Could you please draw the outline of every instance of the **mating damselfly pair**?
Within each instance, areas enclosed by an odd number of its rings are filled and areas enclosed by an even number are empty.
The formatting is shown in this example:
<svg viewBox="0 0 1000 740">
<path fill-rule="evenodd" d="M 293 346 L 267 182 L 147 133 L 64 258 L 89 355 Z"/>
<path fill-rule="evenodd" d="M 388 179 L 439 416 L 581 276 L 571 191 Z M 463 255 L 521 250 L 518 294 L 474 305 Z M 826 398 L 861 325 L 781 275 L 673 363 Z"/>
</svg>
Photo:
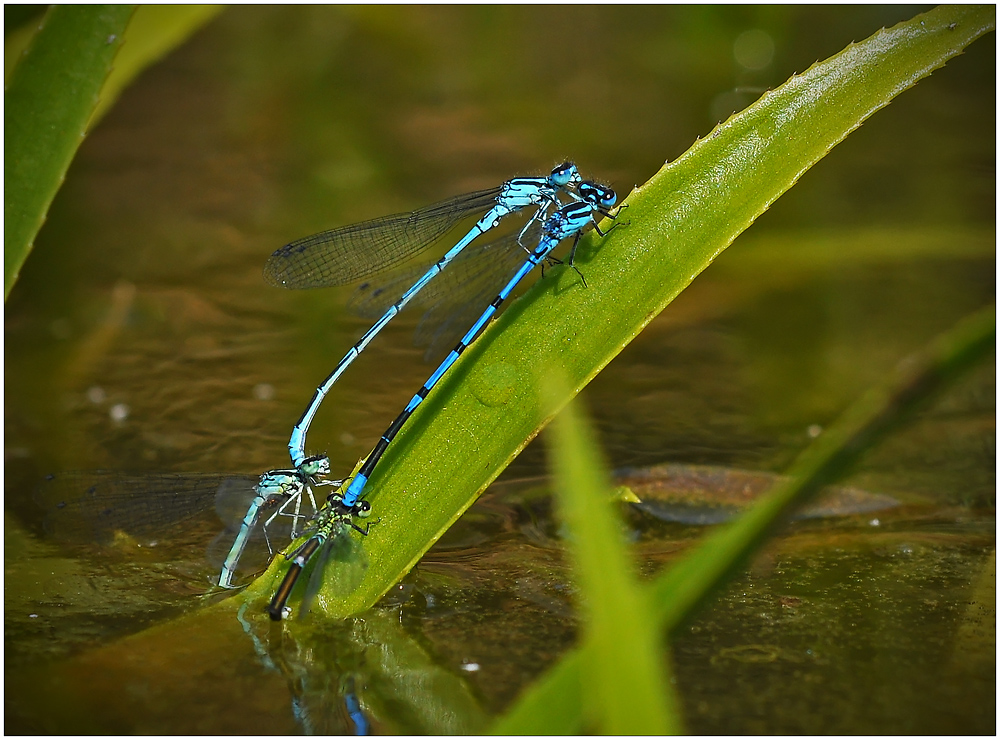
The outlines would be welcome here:
<svg viewBox="0 0 1000 740">
<path fill-rule="evenodd" d="M 264 273 L 270 283 L 291 288 L 307 288 L 341 284 L 360 279 L 396 264 L 437 241 L 460 221 L 488 209 L 450 250 L 415 280 L 397 299 L 400 292 L 389 289 L 370 291 L 370 295 L 393 299 L 369 331 L 354 345 L 316 391 L 290 437 L 289 451 L 294 465 L 310 459 L 305 456 L 306 435 L 318 409 L 333 384 L 382 328 L 421 291 L 425 300 L 431 295 L 431 312 L 440 296 L 473 293 L 468 305 L 481 307 L 487 297 L 492 297 L 464 335 L 379 439 L 374 449 L 329 499 L 318 515 L 313 537 L 291 555 L 293 563 L 268 609 L 273 619 L 280 619 L 297 577 L 315 551 L 334 547 L 335 540 L 353 530 L 368 533 L 352 522 L 354 516 L 366 516 L 371 509 L 363 497 L 369 478 L 390 444 L 416 409 L 494 315 L 522 279 L 538 265 L 560 263 L 551 253 L 564 239 L 574 238 L 568 262 L 573 265 L 577 244 L 585 228 L 592 224 L 603 237 L 597 224 L 598 216 L 608 216 L 617 199 L 614 190 L 581 178 L 574 164 L 566 162 L 553 169 L 547 177 L 513 178 L 497 188 L 452 198 L 412 213 L 390 216 L 325 232 L 293 242 L 272 254 Z M 535 209 L 522 228 L 500 239 L 469 248 L 474 240 L 497 226 L 508 215 L 527 208 Z"/>
<path fill-rule="evenodd" d="M 369 282 L 361 287 L 369 306 L 380 306 L 383 312 L 370 329 L 350 349 L 317 389 L 291 434 L 288 447 L 300 486 L 268 487 L 274 472 L 262 476 L 262 493 L 250 507 L 244 520 L 247 532 L 256 524 L 262 504 L 271 501 L 269 490 L 285 498 L 272 517 L 298 503 L 305 494 L 315 507 L 312 486 L 330 484 L 321 478 L 330 472 L 326 458 L 306 457 L 307 432 L 321 404 L 335 382 L 390 320 L 420 294 L 432 313 L 444 296 L 469 295 L 468 304 L 482 306 L 488 296 L 492 298 L 456 345 L 383 434 L 357 471 L 345 481 L 332 483 L 335 489 L 315 516 L 309 540 L 288 557 L 293 562 L 268 610 L 273 619 L 280 619 L 299 574 L 316 552 L 336 549 L 338 540 L 353 530 L 367 534 L 353 519 L 369 515 L 370 505 L 363 499 L 366 483 L 386 450 L 414 411 L 485 326 L 522 279 L 538 265 L 559 263 L 550 253 L 564 240 L 574 238 L 568 262 L 572 267 L 576 246 L 586 226 L 597 225 L 598 216 L 608 216 L 617 199 L 613 189 L 582 179 L 574 164 L 567 162 L 555 167 L 548 176 L 514 178 L 495 188 L 448 199 L 413 212 L 388 216 L 316 234 L 290 243 L 273 254 L 264 269 L 269 283 L 289 288 L 309 288 L 339 285 L 361 280 L 391 268 L 437 242 L 462 220 L 480 215 L 469 231 L 401 293 L 390 288 L 373 291 Z M 476 238 L 497 227 L 506 216 L 524 209 L 535 209 L 522 228 L 500 239 L 470 247 Z M 238 537 L 220 576 L 220 585 L 229 587 L 231 573 L 242 548 Z M 278 474 L 285 481 L 288 470 Z"/>
<path fill-rule="evenodd" d="M 291 432 L 288 447 L 293 467 L 287 470 L 271 470 L 260 477 L 217 580 L 221 587 L 233 587 L 235 571 L 253 534 L 261 532 L 270 552 L 277 537 L 311 535 L 305 544 L 286 556 L 292 563 L 268 610 L 273 619 L 281 619 L 299 574 L 318 552 L 349 560 L 364 558 L 359 545 L 349 543 L 351 531 L 367 533 L 355 520 L 369 515 L 371 505 L 364 499 L 367 482 L 390 444 L 416 409 L 487 324 L 523 278 L 537 266 L 560 263 L 551 253 L 563 240 L 574 238 L 568 261 L 572 268 L 578 240 L 591 224 L 603 236 L 597 224 L 600 216 L 611 217 L 617 194 L 610 188 L 582 179 L 574 164 L 565 162 L 544 177 L 516 177 L 496 187 L 448 199 L 413 212 L 387 216 L 319 233 L 293 242 L 273 253 L 263 271 L 269 284 L 296 289 L 341 285 L 363 280 L 354 308 L 380 317 L 349 350 L 317 389 Z M 383 328 L 411 301 L 421 301 L 427 310 L 423 324 L 441 325 L 431 343 L 447 341 L 450 329 L 467 328 L 459 341 L 379 439 L 373 450 L 345 481 L 330 479 L 330 461 L 323 455 L 306 456 L 307 432 L 321 404 L 335 382 Z M 387 286 L 374 288 L 371 277 L 398 266 L 440 241 L 460 222 L 475 217 L 475 223 L 441 258 L 420 272 L 406 272 Z M 530 213 L 522 227 L 490 243 L 479 239 L 512 214 L 525 210 Z M 284 523 L 288 530 L 272 538 L 279 523 Z"/>
</svg>

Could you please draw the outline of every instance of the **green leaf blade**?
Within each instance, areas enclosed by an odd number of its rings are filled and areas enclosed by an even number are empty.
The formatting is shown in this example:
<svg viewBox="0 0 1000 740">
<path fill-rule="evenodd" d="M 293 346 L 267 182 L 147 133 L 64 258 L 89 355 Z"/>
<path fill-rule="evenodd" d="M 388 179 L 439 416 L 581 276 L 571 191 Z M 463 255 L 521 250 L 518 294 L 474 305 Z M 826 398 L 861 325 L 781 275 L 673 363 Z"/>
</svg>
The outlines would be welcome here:
<svg viewBox="0 0 1000 740">
<path fill-rule="evenodd" d="M 44 23 L 15 69 L 5 92 L 5 300 L 9 293 L 43 223 L 48 209 L 86 132 L 87 124 L 99 100 L 99 94 L 122 42 L 123 35 L 133 11 L 133 6 L 55 6 L 47 13 Z"/>
<path fill-rule="evenodd" d="M 570 527 L 569 547 L 583 603 L 584 637 L 590 646 L 581 682 L 590 725 L 603 734 L 624 735 L 680 733 L 676 701 L 663 671 L 663 643 L 657 626 L 634 572 L 634 567 L 624 542 L 622 524 L 612 504 L 610 478 L 588 424 L 574 404 L 568 404 L 554 420 L 549 432 L 552 468 L 562 518 Z M 516 733 L 537 733 L 541 729 L 533 724 L 516 729 Z"/>
</svg>

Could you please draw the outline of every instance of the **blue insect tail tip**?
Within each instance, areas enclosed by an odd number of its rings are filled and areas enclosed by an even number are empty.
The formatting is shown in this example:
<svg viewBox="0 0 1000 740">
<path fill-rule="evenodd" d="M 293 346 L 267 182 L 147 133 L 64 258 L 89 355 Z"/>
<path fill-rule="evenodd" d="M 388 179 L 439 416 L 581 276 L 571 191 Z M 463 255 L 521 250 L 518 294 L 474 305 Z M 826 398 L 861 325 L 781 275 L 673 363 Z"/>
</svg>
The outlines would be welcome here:
<svg viewBox="0 0 1000 740">
<path fill-rule="evenodd" d="M 348 508 L 353 507 L 364 488 L 367 482 L 367 477 L 359 472 L 350 483 L 343 497 L 343 505 Z"/>
</svg>

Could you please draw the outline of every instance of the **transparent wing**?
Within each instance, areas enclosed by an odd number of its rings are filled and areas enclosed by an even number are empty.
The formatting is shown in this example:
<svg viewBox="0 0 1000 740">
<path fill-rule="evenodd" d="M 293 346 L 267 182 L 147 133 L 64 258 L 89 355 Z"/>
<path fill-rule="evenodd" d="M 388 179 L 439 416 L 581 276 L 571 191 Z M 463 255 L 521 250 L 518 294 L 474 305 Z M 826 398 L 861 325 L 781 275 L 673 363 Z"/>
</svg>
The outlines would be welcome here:
<svg viewBox="0 0 1000 740">
<path fill-rule="evenodd" d="M 239 528 L 239 525 L 246 513 L 250 503 L 257 496 L 254 487 L 258 480 L 249 477 L 234 477 L 221 480 L 215 490 L 214 503 L 216 512 L 222 522 L 229 528 Z"/>
<path fill-rule="evenodd" d="M 451 198 L 416 211 L 386 216 L 326 231 L 291 242 L 273 253 L 264 267 L 264 278 L 272 285 L 294 289 L 322 287 L 346 284 L 383 271 L 401 263 L 433 244 L 461 221 L 475 214 L 483 214 L 494 205 L 500 186 Z"/>
<path fill-rule="evenodd" d="M 528 253 L 522 244 L 531 249 L 537 244 L 541 228 L 534 224 L 519 242 L 517 233 L 481 247 L 480 254 L 471 254 L 463 260 L 456 259 L 455 272 L 451 278 L 455 285 L 462 285 L 461 293 L 452 290 L 449 284 L 429 285 L 425 299 L 427 306 L 415 333 L 416 344 L 427 346 L 426 360 L 442 355 L 453 347 L 528 258 Z"/>
<path fill-rule="evenodd" d="M 368 560 L 360 540 L 352 535 L 349 525 L 341 523 L 336 526 L 320 552 L 313 559 L 314 563 L 303 596 L 299 612 L 300 618 L 308 612 L 315 598 L 323 598 L 321 589 L 337 596 L 347 596 L 360 586 L 368 566 Z"/>
<path fill-rule="evenodd" d="M 76 545 L 111 545 L 120 533 L 134 538 L 178 541 L 187 537 L 205 542 L 219 526 L 210 524 L 212 507 L 227 526 L 207 545 L 206 561 L 216 567 L 221 567 L 239 529 L 239 524 L 255 494 L 256 477 L 241 475 L 205 474 L 131 474 L 114 471 L 82 471 L 55 474 L 47 477 L 38 488 L 35 499 L 44 512 L 43 525 L 47 533 L 58 540 Z M 253 531 L 237 570 L 240 574 L 255 573 L 268 562 L 270 551 L 259 525 Z M 287 519 L 279 517 L 268 533 L 273 543 L 284 544 L 288 539 L 290 526 Z"/>
<path fill-rule="evenodd" d="M 222 483 L 251 493 L 255 479 L 243 476 L 225 476 L 217 474 L 159 474 L 137 475 L 111 471 L 61 472 L 46 477 L 38 489 L 36 499 L 45 512 L 44 524 L 46 531 L 58 539 L 79 543 L 108 543 L 118 531 L 138 536 L 153 533 L 210 510 Z"/>
<path fill-rule="evenodd" d="M 437 276 L 410 302 L 425 309 L 416 331 L 415 341 L 419 345 L 428 345 L 427 359 L 443 353 L 453 345 L 527 258 L 527 253 L 518 240 L 519 230 L 493 241 L 474 242 L 463 250 L 442 273 Z M 348 303 L 350 311 L 366 317 L 378 318 L 426 271 L 428 265 L 418 265 L 396 271 L 386 282 L 368 283 L 359 287 Z M 533 223 L 520 241 L 526 246 L 533 247 L 539 239 L 540 227 Z"/>
</svg>

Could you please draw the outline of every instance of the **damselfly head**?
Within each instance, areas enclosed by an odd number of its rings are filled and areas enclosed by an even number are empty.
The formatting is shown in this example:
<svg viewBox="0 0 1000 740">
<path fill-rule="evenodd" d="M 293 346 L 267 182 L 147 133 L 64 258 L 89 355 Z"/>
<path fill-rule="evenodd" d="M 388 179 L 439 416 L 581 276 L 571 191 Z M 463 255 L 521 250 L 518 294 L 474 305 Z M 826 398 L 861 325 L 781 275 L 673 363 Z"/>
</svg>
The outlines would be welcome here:
<svg viewBox="0 0 1000 740">
<path fill-rule="evenodd" d="M 604 208 L 611 208 L 616 202 L 617 196 L 614 190 L 608 187 L 589 181 L 585 181 L 580 183 L 577 189 L 580 195 L 584 200 L 592 205 Z"/>
<path fill-rule="evenodd" d="M 341 488 L 327 496 L 328 507 L 336 514 L 340 516 L 344 516 L 351 515 L 353 507 L 349 507 L 344 504 L 343 488 Z"/>
<path fill-rule="evenodd" d="M 353 505 L 349 506 L 345 505 L 343 495 L 340 489 L 327 497 L 328 505 L 336 514 L 347 517 L 356 517 L 363 518 L 369 516 L 371 512 L 371 505 L 367 501 L 361 500 L 357 500 Z"/>
<path fill-rule="evenodd" d="M 550 182 L 558 187 L 564 187 L 571 184 L 578 184 L 581 178 L 577 169 L 574 163 L 568 161 L 559 165 L 553 169 L 549 177 Z"/>
<path fill-rule="evenodd" d="M 331 469 L 329 458 L 325 455 L 315 455 L 304 459 L 302 463 L 298 466 L 298 470 L 305 476 L 328 475 Z"/>
</svg>

